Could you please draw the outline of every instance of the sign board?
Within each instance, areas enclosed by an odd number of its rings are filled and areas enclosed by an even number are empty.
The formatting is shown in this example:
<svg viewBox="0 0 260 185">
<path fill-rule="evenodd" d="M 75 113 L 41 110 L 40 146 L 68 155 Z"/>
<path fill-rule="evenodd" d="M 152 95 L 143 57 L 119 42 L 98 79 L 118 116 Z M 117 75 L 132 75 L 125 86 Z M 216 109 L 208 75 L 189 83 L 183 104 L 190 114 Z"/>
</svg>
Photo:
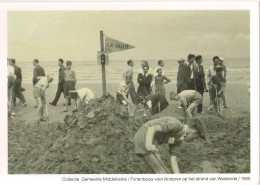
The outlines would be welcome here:
<svg viewBox="0 0 260 185">
<path fill-rule="evenodd" d="M 109 60 L 108 53 L 99 51 L 97 53 L 97 59 L 98 65 L 101 65 L 104 61 L 105 65 L 109 65 Z"/>
</svg>

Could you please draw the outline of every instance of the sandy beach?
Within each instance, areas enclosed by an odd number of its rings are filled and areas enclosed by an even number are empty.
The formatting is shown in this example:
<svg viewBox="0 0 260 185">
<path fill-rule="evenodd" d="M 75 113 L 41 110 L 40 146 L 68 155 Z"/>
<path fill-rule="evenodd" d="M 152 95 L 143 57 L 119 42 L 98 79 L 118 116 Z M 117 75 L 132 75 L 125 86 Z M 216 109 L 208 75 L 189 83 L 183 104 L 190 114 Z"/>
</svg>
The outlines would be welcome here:
<svg viewBox="0 0 260 185">
<path fill-rule="evenodd" d="M 98 98 L 102 95 L 101 84 L 77 84 L 77 88 L 86 87 L 92 89 L 98 99 L 93 102 L 85 108 L 80 108 L 78 112 L 62 113 L 64 100 L 62 96 L 57 106 L 49 106 L 51 124 L 44 122 L 40 125 L 36 125 L 34 122 L 36 111 L 33 107 L 35 103 L 32 97 L 32 90 L 31 85 L 23 85 L 26 89 L 24 94 L 28 103 L 27 107 L 21 107 L 19 104 L 16 109 L 17 114 L 15 119 L 9 120 L 8 127 L 8 170 L 10 174 L 27 174 L 36 173 L 45 174 L 76 173 L 80 174 L 133 173 L 153 173 L 149 167 L 138 157 L 134 154 L 133 137 L 136 131 L 146 120 L 136 120 L 121 111 L 120 107 L 113 97 L 109 96 L 108 97 Z M 216 115 L 214 111 L 205 111 L 209 101 L 208 92 L 204 95 L 204 114 L 196 115 L 201 117 L 207 128 L 212 144 L 206 144 L 200 139 L 190 143 L 185 143 L 175 149 L 179 162 L 181 173 L 248 173 L 250 169 L 250 104 L 246 80 L 231 81 L 227 86 L 228 100 L 228 108 L 224 110 L 224 117 L 221 118 Z M 157 117 L 172 116 L 182 120 L 183 118 L 183 113 L 181 109 L 177 109 L 179 102 L 171 102 L 169 106 L 162 112 Z M 169 163 L 168 145 L 161 145 L 159 149 L 163 158 L 165 158 L 165 164 Z M 52 84 L 47 92 L 47 101 L 52 100 L 56 92 L 57 85 Z M 115 95 L 118 84 L 107 84 L 107 90 L 111 95 Z M 86 115 L 85 111 L 93 110 L 96 116 L 90 120 Z M 166 86 L 167 92 L 175 89 L 174 85 L 170 84 Z"/>
<path fill-rule="evenodd" d="M 224 115 L 229 117 L 235 116 L 239 116 L 250 112 L 250 97 L 248 94 L 248 84 L 247 79 L 242 77 L 235 81 L 231 79 L 227 84 L 226 90 L 227 92 L 228 109 L 225 108 Z M 16 114 L 16 120 L 22 120 L 26 124 L 33 124 L 35 117 L 37 109 L 33 108 L 36 103 L 33 97 L 32 92 L 33 90 L 32 85 L 24 84 L 23 87 L 27 90 L 23 93 L 27 102 L 27 106 L 22 108 L 20 104 L 18 104 L 15 110 Z M 64 106 L 65 100 L 63 94 L 62 94 L 58 103 L 57 106 L 53 106 L 49 105 L 50 118 L 53 122 L 58 121 L 64 121 L 64 116 L 68 113 L 62 113 Z M 77 84 L 76 87 L 77 89 L 81 88 L 86 87 L 90 88 L 94 93 L 96 98 L 102 97 L 102 84 L 96 84 L 92 83 L 90 84 Z M 182 112 L 176 108 L 179 104 L 178 102 L 171 102 L 169 101 L 171 105 L 163 112 L 163 116 L 169 115 L 170 116 L 179 116 Z M 57 88 L 57 84 L 51 84 L 46 93 L 47 103 L 53 100 L 55 96 Z M 215 111 L 205 111 L 209 104 L 209 94 L 204 92 L 203 103 L 203 111 L 206 113 L 201 115 L 202 116 L 212 115 Z M 107 83 L 107 92 L 115 97 L 116 92 L 118 88 L 118 83 Z M 176 84 L 172 83 L 165 85 L 166 91 L 167 96 L 170 91 L 176 91 Z M 137 83 L 135 87 L 137 90 Z M 166 98 L 169 99 L 169 97 Z M 19 102 L 19 100 L 16 101 Z M 72 108 L 69 109 L 72 110 Z"/>
</svg>

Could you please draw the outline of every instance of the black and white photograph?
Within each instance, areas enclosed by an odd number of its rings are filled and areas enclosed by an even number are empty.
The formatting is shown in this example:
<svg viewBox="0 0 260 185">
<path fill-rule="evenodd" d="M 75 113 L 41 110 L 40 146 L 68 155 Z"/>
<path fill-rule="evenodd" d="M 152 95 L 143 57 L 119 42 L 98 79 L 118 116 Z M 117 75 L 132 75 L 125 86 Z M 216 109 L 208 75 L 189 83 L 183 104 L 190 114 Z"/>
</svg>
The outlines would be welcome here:
<svg viewBox="0 0 260 185">
<path fill-rule="evenodd" d="M 228 4 L 226 9 L 218 4 L 216 10 L 210 3 L 208 8 L 199 9 L 195 2 L 192 6 L 177 9 L 174 5 L 169 7 L 136 9 L 131 5 L 129 9 L 118 7 L 114 9 L 104 3 L 102 7 L 90 9 L 86 4 L 80 8 L 51 6 L 13 7 L 6 8 L 6 47 L 2 47 L 1 51 L 6 57 L 1 57 L 6 81 L 1 81 L 1 87 L 7 91 L 1 102 L 6 111 L 0 113 L 5 117 L 4 136 L 6 136 L 6 159 L 7 175 L 57 175 L 68 174 L 59 181 L 73 181 L 69 174 L 90 175 L 112 174 L 153 175 L 163 174 L 170 178 L 178 177 L 179 174 L 192 175 L 232 175 L 247 174 L 236 180 L 240 182 L 251 183 L 250 174 L 259 170 L 259 143 L 258 85 L 259 73 L 259 58 L 251 58 L 259 55 L 259 27 L 253 27 L 252 4 L 248 2 L 247 6 L 236 7 L 237 3 Z M 127 176 L 119 176 L 125 181 L 135 181 Z M 252 33 L 256 34 L 256 43 L 253 47 Z M 211 183 L 207 176 L 202 176 L 207 183 Z M 84 181 L 81 175 L 78 181 Z M 255 76 L 252 80 L 252 69 Z M 257 11 L 259 17 L 259 5 Z"/>
</svg>

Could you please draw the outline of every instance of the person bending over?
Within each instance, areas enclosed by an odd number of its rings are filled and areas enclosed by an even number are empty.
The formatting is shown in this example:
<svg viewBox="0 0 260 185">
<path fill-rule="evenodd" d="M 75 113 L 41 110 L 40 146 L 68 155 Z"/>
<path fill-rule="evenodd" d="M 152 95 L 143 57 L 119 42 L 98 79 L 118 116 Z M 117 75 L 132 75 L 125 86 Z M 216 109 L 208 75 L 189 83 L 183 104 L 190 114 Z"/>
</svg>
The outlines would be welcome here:
<svg viewBox="0 0 260 185">
<path fill-rule="evenodd" d="M 198 106 L 198 105 L 202 103 L 202 95 L 198 92 L 194 90 L 185 90 L 178 94 L 175 92 L 171 92 L 170 95 L 170 100 L 180 101 L 184 111 L 186 117 L 187 115 L 189 118 L 193 118 L 195 114 L 195 111 Z"/>
<path fill-rule="evenodd" d="M 147 122 L 138 129 L 134 137 L 135 154 L 143 158 L 146 163 L 151 167 L 156 174 L 161 174 L 170 173 L 170 172 L 161 159 L 156 145 L 167 143 L 173 148 L 179 145 L 183 139 L 189 141 L 195 139 L 198 135 L 198 131 L 194 129 L 187 125 L 183 125 L 180 121 L 175 118 L 171 117 L 162 117 L 164 118 L 155 119 Z M 171 163 L 171 168 L 173 172 L 177 174 L 180 173 L 179 167 L 177 161 L 177 157 L 173 154 L 170 159 Z"/>
<path fill-rule="evenodd" d="M 74 106 L 75 104 L 75 110 L 79 109 L 78 108 L 78 105 L 77 100 L 79 100 L 79 105 L 81 102 L 85 102 L 83 103 L 88 104 L 90 100 L 92 100 L 94 98 L 94 94 L 91 89 L 86 88 L 82 88 L 80 89 L 68 91 L 70 97 L 74 102 L 75 100 Z"/>
<path fill-rule="evenodd" d="M 37 108 L 36 120 L 36 124 L 40 124 L 40 121 L 45 121 L 47 120 L 43 118 L 44 111 L 46 110 L 46 115 L 49 116 L 48 114 L 47 107 L 46 98 L 45 94 L 46 90 L 49 86 L 49 82 L 50 84 L 53 80 L 53 77 L 49 76 L 45 76 L 47 77 L 37 77 L 39 80 L 35 85 L 33 89 L 33 94 L 35 99 L 39 102 L 39 106 Z"/>
</svg>

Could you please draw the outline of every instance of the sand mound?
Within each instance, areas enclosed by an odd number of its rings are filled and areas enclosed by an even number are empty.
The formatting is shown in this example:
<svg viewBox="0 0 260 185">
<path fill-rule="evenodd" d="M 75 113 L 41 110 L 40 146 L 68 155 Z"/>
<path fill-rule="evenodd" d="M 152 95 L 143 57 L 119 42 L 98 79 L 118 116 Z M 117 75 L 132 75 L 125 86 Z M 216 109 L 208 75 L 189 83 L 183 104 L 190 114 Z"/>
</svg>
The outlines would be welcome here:
<svg viewBox="0 0 260 185">
<path fill-rule="evenodd" d="M 133 137 L 136 131 L 146 120 L 141 119 L 137 120 L 128 117 L 127 111 L 122 108 L 110 94 L 94 100 L 90 101 L 88 105 L 80 105 L 78 112 L 65 116 L 64 122 L 43 125 L 39 126 L 16 121 L 10 121 L 9 126 L 9 130 L 8 167 L 9 173 L 79 173 L 87 174 L 96 173 L 153 173 L 151 169 L 145 164 L 141 158 L 137 157 L 134 153 Z M 249 117 L 244 118 L 234 118 L 225 120 L 218 118 L 204 119 L 213 144 L 205 144 L 200 138 L 191 143 L 184 143 L 174 150 L 178 158 L 180 169 L 182 173 L 209 173 L 213 172 L 230 173 L 244 173 L 249 172 L 250 156 Z M 160 150 L 166 165 L 169 162 L 168 145 L 161 145 Z"/>
</svg>

